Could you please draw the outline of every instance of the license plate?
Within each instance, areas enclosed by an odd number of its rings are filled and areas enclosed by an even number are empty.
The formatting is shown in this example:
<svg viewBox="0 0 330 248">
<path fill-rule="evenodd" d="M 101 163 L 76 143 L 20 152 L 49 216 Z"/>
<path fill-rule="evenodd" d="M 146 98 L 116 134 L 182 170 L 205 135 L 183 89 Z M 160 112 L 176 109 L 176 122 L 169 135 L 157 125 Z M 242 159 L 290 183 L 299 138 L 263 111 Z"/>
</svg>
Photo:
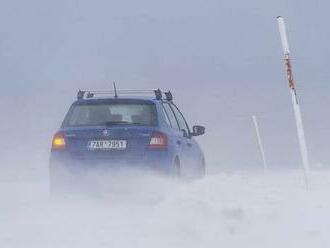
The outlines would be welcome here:
<svg viewBox="0 0 330 248">
<path fill-rule="evenodd" d="M 93 141 L 90 141 L 88 144 L 88 149 L 93 150 L 107 150 L 116 149 L 121 150 L 126 149 L 127 145 L 127 141 L 125 140 L 97 140 Z"/>
</svg>

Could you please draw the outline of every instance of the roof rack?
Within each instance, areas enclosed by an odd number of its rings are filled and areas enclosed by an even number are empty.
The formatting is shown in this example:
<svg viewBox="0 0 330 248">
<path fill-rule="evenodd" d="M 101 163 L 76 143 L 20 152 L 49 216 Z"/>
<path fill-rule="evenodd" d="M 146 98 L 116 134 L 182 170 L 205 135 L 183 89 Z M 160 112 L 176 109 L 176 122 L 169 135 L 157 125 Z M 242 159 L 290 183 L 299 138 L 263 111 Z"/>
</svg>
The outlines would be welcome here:
<svg viewBox="0 0 330 248">
<path fill-rule="evenodd" d="M 154 94 L 156 99 L 158 100 L 162 100 L 163 98 L 163 93 L 160 89 L 152 90 L 153 89 L 139 90 L 132 89 L 120 90 L 115 89 L 113 90 L 79 90 L 77 94 L 77 98 L 78 100 L 95 98 L 97 94 L 98 95 L 113 95 L 114 98 L 118 98 L 119 95 L 137 95 Z M 170 101 L 174 100 L 173 99 L 172 93 L 169 91 L 165 92 L 164 91 L 165 96 L 165 100 Z"/>
</svg>

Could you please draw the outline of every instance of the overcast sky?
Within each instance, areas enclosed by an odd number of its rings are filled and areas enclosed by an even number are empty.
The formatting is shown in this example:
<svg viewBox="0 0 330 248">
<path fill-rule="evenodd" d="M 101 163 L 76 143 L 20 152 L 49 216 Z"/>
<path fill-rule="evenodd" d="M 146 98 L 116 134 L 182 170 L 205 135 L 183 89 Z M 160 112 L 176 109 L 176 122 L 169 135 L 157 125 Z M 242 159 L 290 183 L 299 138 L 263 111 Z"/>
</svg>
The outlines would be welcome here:
<svg viewBox="0 0 330 248">
<path fill-rule="evenodd" d="M 300 1 L 277 0 L 223 1 L 219 0 L 177 1 L 172 0 L 162 1 L 147 0 L 133 1 L 89 1 L 47 0 L 11 1 L 1 0 L 0 5 L 0 78 L 2 93 L 3 116 L 0 125 L 4 138 L 1 144 L 3 155 L 7 158 L 18 152 L 47 155 L 51 136 L 55 132 L 74 97 L 78 88 L 109 88 L 112 81 L 116 81 L 120 88 L 170 88 L 176 97 L 176 101 L 191 124 L 205 124 L 208 131 L 206 136 L 199 139 L 213 167 L 232 167 L 237 166 L 256 167 L 261 165 L 251 119 L 252 114 L 258 115 L 270 166 L 274 168 L 285 166 L 299 166 L 300 162 L 291 103 L 282 58 L 282 53 L 276 20 L 276 16 L 281 15 L 286 18 L 296 80 L 306 129 L 306 134 L 312 163 L 330 163 L 329 143 L 330 129 L 330 119 L 328 113 L 330 87 L 329 83 L 328 66 L 330 35 L 328 13 L 330 5 L 326 0 Z M 29 139 L 29 146 L 24 142 Z"/>
</svg>

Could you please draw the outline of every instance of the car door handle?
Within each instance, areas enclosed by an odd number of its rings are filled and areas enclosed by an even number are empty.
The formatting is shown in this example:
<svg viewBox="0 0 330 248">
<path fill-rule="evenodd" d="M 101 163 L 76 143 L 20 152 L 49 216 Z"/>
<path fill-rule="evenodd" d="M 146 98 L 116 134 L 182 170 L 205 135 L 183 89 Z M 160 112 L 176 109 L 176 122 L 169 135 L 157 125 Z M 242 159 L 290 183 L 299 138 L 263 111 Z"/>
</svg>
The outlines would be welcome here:
<svg viewBox="0 0 330 248">
<path fill-rule="evenodd" d="M 177 140 L 179 141 L 176 141 L 177 146 L 178 145 L 181 145 L 182 144 L 181 141 Z"/>
</svg>

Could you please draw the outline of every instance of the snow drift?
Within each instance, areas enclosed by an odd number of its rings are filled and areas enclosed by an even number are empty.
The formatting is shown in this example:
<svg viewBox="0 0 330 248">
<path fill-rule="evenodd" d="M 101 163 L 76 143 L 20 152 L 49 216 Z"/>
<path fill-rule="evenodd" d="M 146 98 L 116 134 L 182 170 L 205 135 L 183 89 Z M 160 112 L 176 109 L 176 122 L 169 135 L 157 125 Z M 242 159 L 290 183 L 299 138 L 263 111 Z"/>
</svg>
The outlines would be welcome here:
<svg viewBox="0 0 330 248">
<path fill-rule="evenodd" d="M 313 183 L 310 191 L 306 192 L 301 171 L 281 171 L 269 173 L 243 173 L 221 174 L 210 176 L 202 180 L 193 182 L 184 182 L 170 181 L 152 176 L 139 176 L 128 173 L 116 181 L 117 188 L 104 189 L 97 194 L 76 195 L 62 199 L 49 198 L 47 180 L 24 180 L 2 182 L 0 186 L 1 203 L 0 208 L 0 247 L 68 247 L 72 248 L 99 247 L 244 247 L 328 247 L 330 243 L 328 235 L 329 213 L 330 202 L 326 196 L 330 183 L 328 179 L 330 172 L 313 172 Z M 102 184 L 103 178 L 99 177 L 98 182 Z"/>
</svg>

